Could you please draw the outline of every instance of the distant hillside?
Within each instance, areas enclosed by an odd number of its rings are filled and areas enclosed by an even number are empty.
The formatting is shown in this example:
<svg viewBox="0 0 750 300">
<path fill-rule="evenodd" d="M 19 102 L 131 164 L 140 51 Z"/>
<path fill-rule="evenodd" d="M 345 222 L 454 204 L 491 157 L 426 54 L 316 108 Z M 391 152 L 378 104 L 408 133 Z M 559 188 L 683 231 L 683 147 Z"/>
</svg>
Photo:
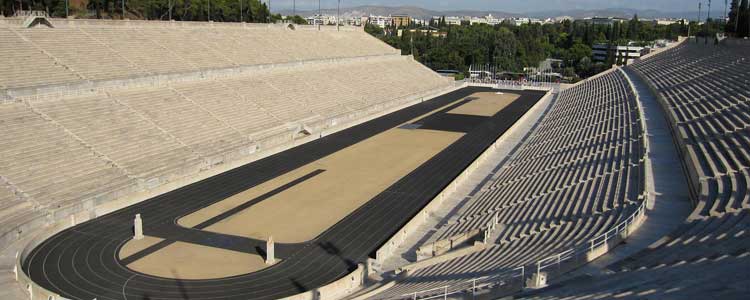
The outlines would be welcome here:
<svg viewBox="0 0 750 300">
<path fill-rule="evenodd" d="M 517 17 L 526 16 L 540 18 L 546 18 L 564 16 L 569 16 L 575 18 L 582 18 L 598 16 L 605 17 L 619 17 L 630 18 L 637 13 L 642 18 L 687 18 L 691 17 L 695 18 L 696 13 L 690 12 L 664 12 L 656 10 L 643 10 L 620 8 L 589 10 L 544 11 L 529 13 L 512 13 L 500 11 L 463 10 L 438 11 L 412 6 L 400 6 L 396 7 L 386 6 L 367 5 L 369 6 L 341 7 L 341 13 L 343 17 L 355 17 L 373 15 L 382 15 L 384 16 L 402 14 L 408 15 L 414 18 L 424 19 L 428 19 L 434 16 L 467 16 L 478 17 L 490 14 L 497 17 Z M 317 14 L 318 10 L 298 10 L 297 14 L 305 17 Z M 328 15 L 336 15 L 337 9 L 323 9 L 322 13 Z M 285 9 L 273 12 L 285 15 L 292 15 L 292 10 Z"/>
<path fill-rule="evenodd" d="M 664 12 L 656 10 L 642 10 L 623 8 L 611 8 L 609 9 L 587 10 L 548 11 L 543 11 L 531 13 L 528 15 L 541 18 L 564 16 L 570 16 L 575 18 L 600 17 L 613 17 L 632 18 L 636 13 L 641 18 L 651 19 L 658 18 L 694 18 L 697 16 L 697 12 Z"/>
<path fill-rule="evenodd" d="M 394 7 L 382 6 L 359 6 L 355 7 L 348 7 L 340 9 L 343 17 L 353 17 L 373 15 L 381 15 L 385 16 L 402 14 L 411 16 L 413 18 L 428 19 L 434 16 L 485 16 L 488 14 L 499 17 L 511 17 L 520 16 L 519 14 L 497 11 L 474 11 L 470 10 L 452 11 L 437 11 L 411 6 Z M 303 10 L 296 13 L 304 17 L 316 15 L 318 10 Z M 337 9 L 325 9 L 321 12 L 326 15 L 336 15 Z M 274 13 L 280 13 L 284 15 L 288 15 L 293 14 L 291 10 L 286 9 L 284 10 L 274 11 Z"/>
</svg>

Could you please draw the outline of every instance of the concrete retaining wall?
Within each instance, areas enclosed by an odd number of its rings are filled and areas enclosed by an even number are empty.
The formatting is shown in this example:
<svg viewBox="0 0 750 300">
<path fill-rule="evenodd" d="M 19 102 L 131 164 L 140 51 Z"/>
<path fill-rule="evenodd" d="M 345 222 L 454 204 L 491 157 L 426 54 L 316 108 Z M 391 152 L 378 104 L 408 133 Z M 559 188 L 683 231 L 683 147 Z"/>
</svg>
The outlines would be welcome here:
<svg viewBox="0 0 750 300">
<path fill-rule="evenodd" d="M 292 296 L 281 299 L 284 300 L 334 300 L 342 298 L 352 294 L 360 288 L 364 282 L 366 274 L 365 267 L 361 264 L 359 264 L 357 269 L 351 273 L 329 284 L 319 288 Z"/>
<path fill-rule="evenodd" d="M 450 260 L 467 255 L 477 252 L 481 251 L 487 248 L 487 244 L 480 242 L 476 242 L 475 244 L 469 247 L 463 248 L 430 258 L 407 265 L 400 267 L 395 270 L 395 273 L 398 274 L 402 272 L 406 272 L 408 273 L 434 265 Z"/>
<path fill-rule="evenodd" d="M 417 259 L 420 260 L 425 258 L 437 256 L 452 250 L 460 245 L 470 241 L 476 240 L 477 237 L 483 236 L 483 230 L 479 229 L 468 231 L 445 239 L 439 240 L 432 243 L 422 245 L 417 250 Z"/>
</svg>

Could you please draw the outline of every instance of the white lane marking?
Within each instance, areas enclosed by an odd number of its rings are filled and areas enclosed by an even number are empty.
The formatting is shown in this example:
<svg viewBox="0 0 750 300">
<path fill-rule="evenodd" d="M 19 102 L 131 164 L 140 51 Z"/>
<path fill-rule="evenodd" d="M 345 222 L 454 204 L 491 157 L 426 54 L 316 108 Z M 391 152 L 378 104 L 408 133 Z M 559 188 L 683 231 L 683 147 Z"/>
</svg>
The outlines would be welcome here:
<svg viewBox="0 0 750 300">
<path fill-rule="evenodd" d="M 135 274 L 128 278 L 124 284 L 123 285 L 122 291 L 123 297 L 124 300 L 127 300 L 127 297 L 125 291 L 127 285 L 130 280 L 139 275 Z"/>
</svg>

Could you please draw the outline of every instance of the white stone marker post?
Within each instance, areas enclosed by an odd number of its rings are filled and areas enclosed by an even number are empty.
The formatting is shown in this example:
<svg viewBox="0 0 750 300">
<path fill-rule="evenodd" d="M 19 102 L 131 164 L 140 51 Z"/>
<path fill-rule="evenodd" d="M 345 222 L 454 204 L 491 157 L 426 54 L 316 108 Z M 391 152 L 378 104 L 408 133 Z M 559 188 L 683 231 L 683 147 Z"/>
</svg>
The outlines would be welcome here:
<svg viewBox="0 0 750 300">
<path fill-rule="evenodd" d="M 274 237 L 270 236 L 269 237 L 266 244 L 266 259 L 265 263 L 268 265 L 271 265 L 275 263 L 274 244 L 273 238 Z"/>
<path fill-rule="evenodd" d="M 141 216 L 140 214 L 136 214 L 134 222 L 134 239 L 136 240 L 140 240 L 144 238 L 143 233 L 143 229 Z"/>
</svg>

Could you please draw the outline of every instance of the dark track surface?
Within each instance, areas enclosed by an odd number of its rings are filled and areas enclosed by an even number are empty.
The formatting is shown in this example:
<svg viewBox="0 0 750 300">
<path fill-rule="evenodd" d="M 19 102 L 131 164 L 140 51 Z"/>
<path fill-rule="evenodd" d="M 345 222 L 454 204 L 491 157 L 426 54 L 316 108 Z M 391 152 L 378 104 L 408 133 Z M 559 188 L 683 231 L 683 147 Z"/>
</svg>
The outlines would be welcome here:
<svg viewBox="0 0 750 300">
<path fill-rule="evenodd" d="M 437 128 L 468 133 L 313 240 L 299 244 L 276 244 L 276 254 L 284 260 L 275 266 L 255 273 L 214 280 L 179 280 L 153 277 L 127 269 L 117 258 L 118 249 L 131 238 L 133 217 L 137 212 L 143 215 L 145 234 L 167 238 L 167 242 L 183 241 L 256 254 L 265 242 L 176 226 L 176 220 L 180 217 L 281 175 L 476 92 L 490 91 L 486 88 L 466 88 L 416 105 L 283 152 L 81 224 L 55 235 L 34 249 L 23 264 L 23 269 L 38 284 L 67 298 L 76 299 L 273 299 L 289 296 L 327 284 L 347 274 L 391 236 L 436 195 L 543 96 L 543 92 L 527 91 L 507 91 L 523 95 L 519 99 L 495 115 L 478 122 L 471 117 L 472 127 L 462 123 L 460 117 L 448 116 L 445 109 L 419 121 Z M 263 199 L 248 199 L 248 207 Z"/>
</svg>

